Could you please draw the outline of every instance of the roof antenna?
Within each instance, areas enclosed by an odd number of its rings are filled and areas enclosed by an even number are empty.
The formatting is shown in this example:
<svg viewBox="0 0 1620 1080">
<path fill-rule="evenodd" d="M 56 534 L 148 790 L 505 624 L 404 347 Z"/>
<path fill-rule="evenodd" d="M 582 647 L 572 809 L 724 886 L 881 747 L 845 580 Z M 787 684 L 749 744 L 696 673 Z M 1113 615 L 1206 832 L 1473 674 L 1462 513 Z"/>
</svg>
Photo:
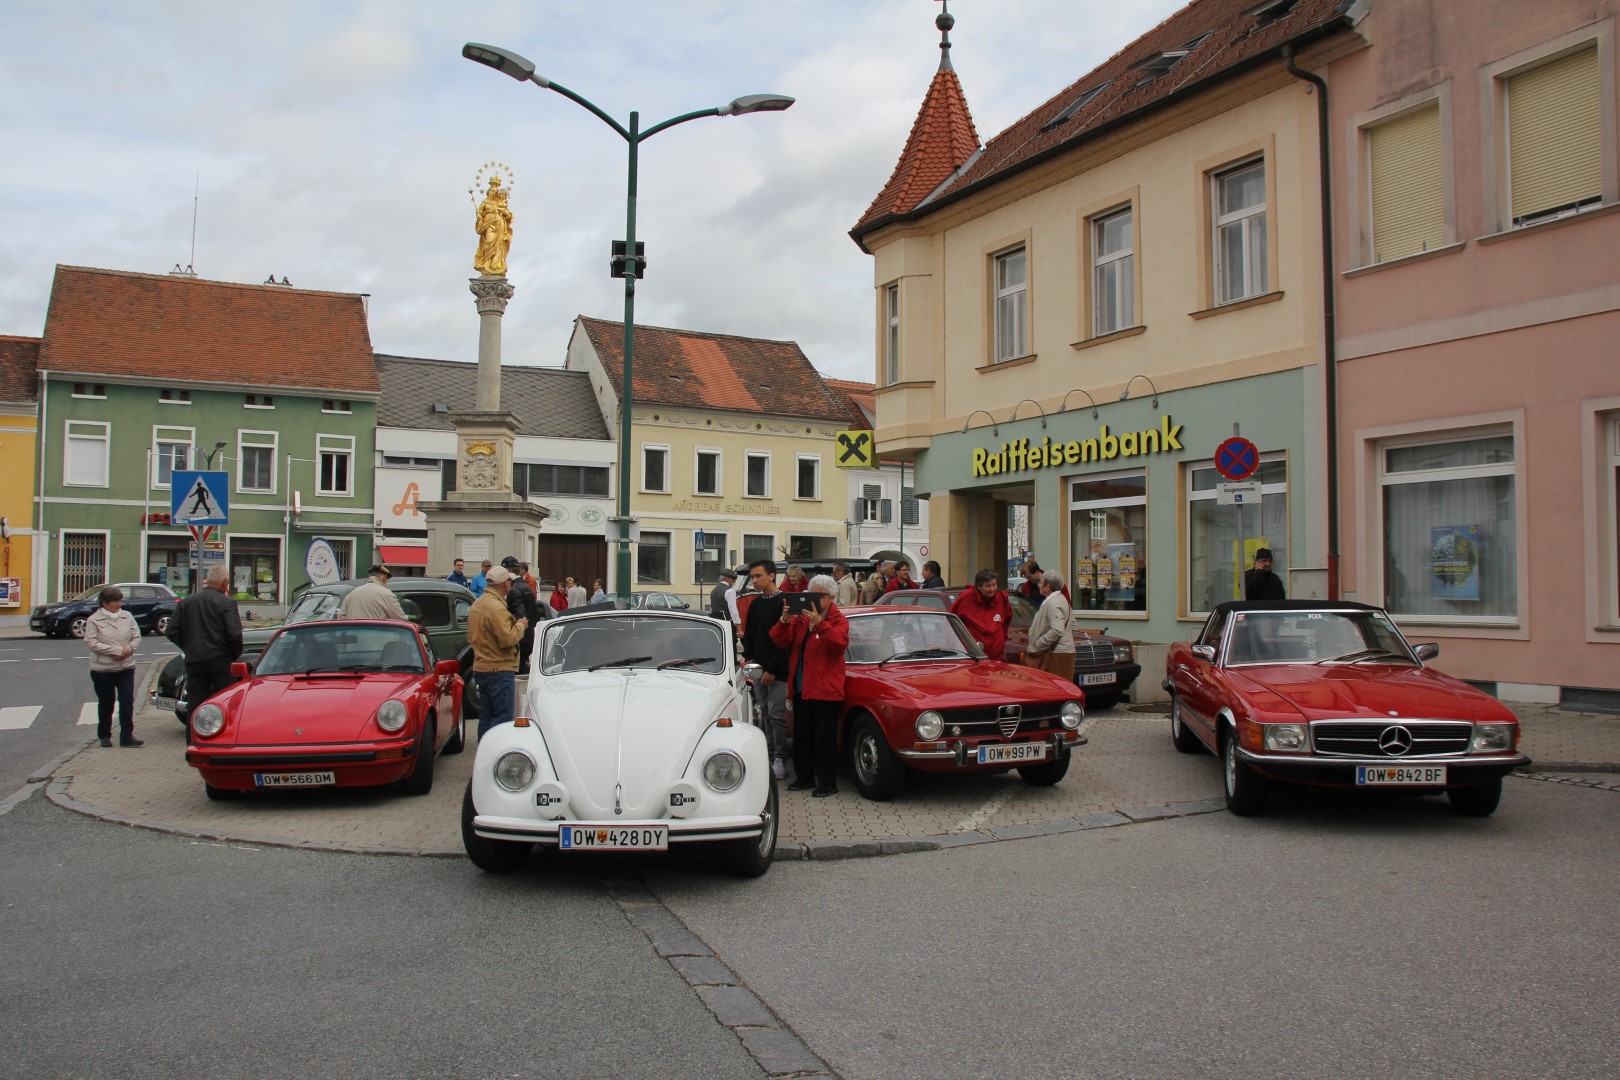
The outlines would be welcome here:
<svg viewBox="0 0 1620 1080">
<path fill-rule="evenodd" d="M 194 200 L 193 223 L 191 242 L 191 260 L 183 269 L 177 262 L 169 272 L 170 276 L 196 276 L 194 268 L 198 197 L 200 190 L 200 172 L 194 175 Z"/>
<path fill-rule="evenodd" d="M 948 10 L 948 0 L 940 0 L 942 7 L 941 14 L 937 16 L 935 22 L 942 35 L 942 39 L 939 47 L 942 52 L 940 65 L 942 69 L 953 69 L 950 56 L 951 43 L 949 39 L 949 32 L 954 26 L 955 20 Z"/>
</svg>

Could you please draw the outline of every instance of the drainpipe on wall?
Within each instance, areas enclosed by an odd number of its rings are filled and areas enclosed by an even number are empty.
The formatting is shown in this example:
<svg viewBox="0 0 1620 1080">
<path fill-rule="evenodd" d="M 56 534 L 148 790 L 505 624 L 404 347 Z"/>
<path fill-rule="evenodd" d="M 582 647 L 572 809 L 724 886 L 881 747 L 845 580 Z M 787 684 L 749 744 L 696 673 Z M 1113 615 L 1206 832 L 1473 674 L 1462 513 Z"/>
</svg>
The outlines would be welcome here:
<svg viewBox="0 0 1620 1080">
<path fill-rule="evenodd" d="M 1338 424 L 1336 354 L 1336 306 L 1335 301 L 1329 104 L 1327 83 L 1321 78 L 1296 66 L 1292 44 L 1282 46 L 1281 53 L 1290 74 L 1315 86 L 1317 93 L 1319 154 L 1323 308 L 1325 424 L 1327 484 L 1327 587 L 1329 600 L 1338 600 L 1340 595 Z"/>
<path fill-rule="evenodd" d="M 30 589 L 30 599 L 36 605 L 50 602 L 50 592 L 44 592 L 49 563 L 49 538 L 45 530 L 45 481 L 48 428 L 48 369 L 40 372 L 40 403 L 36 439 L 36 451 L 38 462 L 36 496 L 36 520 L 32 544 L 33 578 Z"/>
</svg>

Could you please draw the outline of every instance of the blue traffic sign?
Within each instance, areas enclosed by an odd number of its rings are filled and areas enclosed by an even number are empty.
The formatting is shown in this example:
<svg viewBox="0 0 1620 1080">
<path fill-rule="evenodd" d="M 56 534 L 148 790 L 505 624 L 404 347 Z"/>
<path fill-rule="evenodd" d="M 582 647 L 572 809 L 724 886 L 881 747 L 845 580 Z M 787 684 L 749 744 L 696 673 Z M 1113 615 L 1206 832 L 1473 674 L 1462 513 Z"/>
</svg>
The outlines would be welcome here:
<svg viewBox="0 0 1620 1080">
<path fill-rule="evenodd" d="M 175 470 L 171 478 L 171 521 L 177 525 L 200 526 L 223 526 L 228 524 L 228 471 L 187 471 Z"/>
<path fill-rule="evenodd" d="M 1216 470 L 1225 479 L 1236 482 L 1247 480 L 1259 470 L 1259 452 L 1257 447 L 1247 439 L 1239 436 L 1234 436 L 1222 442 L 1217 448 L 1214 460 Z"/>
</svg>

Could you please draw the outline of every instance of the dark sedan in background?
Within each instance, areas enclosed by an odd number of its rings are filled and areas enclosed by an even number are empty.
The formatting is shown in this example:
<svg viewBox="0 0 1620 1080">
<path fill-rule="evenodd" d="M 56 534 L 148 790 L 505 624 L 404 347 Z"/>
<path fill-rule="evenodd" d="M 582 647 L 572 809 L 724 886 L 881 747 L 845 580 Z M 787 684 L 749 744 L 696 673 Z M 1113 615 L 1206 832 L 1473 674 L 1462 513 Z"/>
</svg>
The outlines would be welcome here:
<svg viewBox="0 0 1620 1080">
<path fill-rule="evenodd" d="M 104 584 L 89 589 L 66 601 L 34 607 L 30 616 L 30 630 L 55 638 L 83 636 L 85 622 L 99 607 L 99 593 L 108 586 Z M 130 613 L 143 633 L 164 633 L 178 603 L 176 595 L 165 585 L 142 583 L 113 583 L 123 594 L 122 610 Z"/>
</svg>

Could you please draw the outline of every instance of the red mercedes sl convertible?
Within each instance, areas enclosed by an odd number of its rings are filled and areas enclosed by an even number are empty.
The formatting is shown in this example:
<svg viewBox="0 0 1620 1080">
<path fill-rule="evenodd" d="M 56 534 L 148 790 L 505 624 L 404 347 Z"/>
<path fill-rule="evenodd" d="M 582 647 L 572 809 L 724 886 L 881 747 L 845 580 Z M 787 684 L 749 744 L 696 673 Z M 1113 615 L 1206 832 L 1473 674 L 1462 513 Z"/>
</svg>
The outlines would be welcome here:
<svg viewBox="0 0 1620 1080">
<path fill-rule="evenodd" d="M 465 744 L 461 707 L 462 682 L 457 659 L 437 659 L 425 634 L 409 622 L 339 620 L 289 625 L 269 640 L 251 676 L 245 663 L 232 665 L 240 681 L 198 706 L 191 715 L 186 761 L 200 772 L 209 798 L 226 799 L 252 789 L 381 785 L 397 782 L 405 794 L 426 794 L 432 787 L 435 755 L 459 752 Z"/>
<path fill-rule="evenodd" d="M 1016 768 L 1027 783 L 1042 786 L 1056 784 L 1068 771 L 1071 750 L 1082 742 L 1078 729 L 1084 717 L 1083 694 L 1075 684 L 1050 673 L 986 658 L 958 618 L 944 611 L 906 607 L 874 607 L 848 611 L 850 642 L 847 651 L 843 738 L 858 791 L 870 800 L 890 800 L 900 791 L 908 770 L 942 773 L 988 773 Z"/>
<path fill-rule="evenodd" d="M 1227 806 L 1237 815 L 1262 812 L 1272 782 L 1366 790 L 1394 790 L 1424 794 L 1445 792 L 1457 813 L 1485 816 L 1497 809 L 1504 775 L 1531 762 L 1518 749 L 1520 731 L 1516 716 L 1496 699 L 1423 663 L 1439 654 L 1438 644 L 1409 645 L 1385 611 L 1353 602 L 1283 601 L 1225 602 L 1213 610 L 1196 642 L 1174 643 L 1168 655 L 1165 689 L 1172 694 L 1171 733 L 1175 749 L 1189 754 L 1205 748 L 1223 759 Z"/>
</svg>

